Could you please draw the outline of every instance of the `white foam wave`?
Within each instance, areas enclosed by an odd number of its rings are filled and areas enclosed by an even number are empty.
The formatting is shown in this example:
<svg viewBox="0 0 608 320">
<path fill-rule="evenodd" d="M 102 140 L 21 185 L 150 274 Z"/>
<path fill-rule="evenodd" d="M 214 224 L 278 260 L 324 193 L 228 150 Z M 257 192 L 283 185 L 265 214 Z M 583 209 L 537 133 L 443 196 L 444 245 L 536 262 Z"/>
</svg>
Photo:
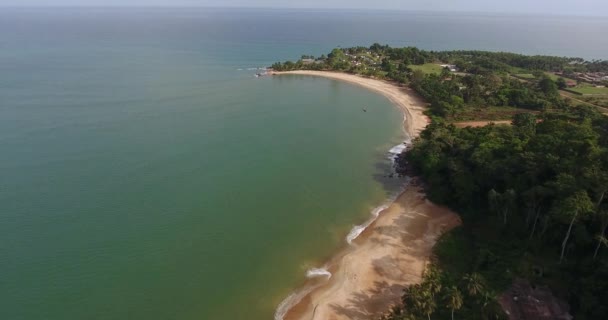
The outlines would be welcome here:
<svg viewBox="0 0 608 320">
<path fill-rule="evenodd" d="M 348 244 L 352 244 L 352 240 L 353 241 L 368 227 L 369 227 L 369 224 L 365 224 L 367 225 L 360 225 L 353 227 L 346 237 L 346 240 Z"/>
<path fill-rule="evenodd" d="M 406 177 L 406 181 L 399 191 L 395 193 L 390 197 L 389 197 L 385 203 L 375 208 L 371 212 L 371 218 L 367 220 L 364 224 L 353 227 L 346 237 L 346 240 L 349 245 L 352 245 L 352 242 L 362 234 L 370 225 L 374 223 L 383 211 L 389 208 L 389 207 L 405 189 L 409 183 L 410 179 Z"/>
<path fill-rule="evenodd" d="M 399 155 L 400 154 L 407 149 L 408 145 L 404 142 L 405 143 L 402 143 L 393 147 L 389 150 L 389 154 L 395 155 Z"/>
<path fill-rule="evenodd" d="M 317 287 L 312 286 L 308 288 L 291 294 L 280 303 L 275 312 L 274 316 L 274 320 L 283 320 L 285 316 L 288 312 L 290 310 L 302 300 L 305 296 L 311 292 Z"/>
<path fill-rule="evenodd" d="M 346 238 L 347 243 L 350 244 L 364 232 L 379 216 L 381 212 L 388 208 L 388 204 L 384 204 L 380 206 L 375 208 L 371 211 L 372 218 L 366 221 L 364 224 L 353 227 L 349 233 Z"/>
<path fill-rule="evenodd" d="M 373 217 L 379 217 L 380 213 L 386 209 L 388 209 L 389 205 L 388 204 L 384 204 L 380 206 L 373 209 L 371 213 Z"/>
<path fill-rule="evenodd" d="M 372 217 L 363 224 L 361 225 L 354 226 L 348 234 L 346 238 L 347 243 L 350 244 L 366 230 L 379 216 L 381 212 L 385 210 L 396 200 L 398 196 L 402 193 L 409 182 L 409 178 L 406 178 L 406 182 L 400 190 L 387 199 L 385 203 L 373 209 L 371 212 Z M 412 140 L 408 139 L 400 144 L 393 147 L 388 151 L 389 157 L 393 162 L 393 165 L 396 157 L 406 150 L 411 145 L 411 141 Z"/>
<path fill-rule="evenodd" d="M 388 152 L 388 157 L 393 163 L 394 164 L 398 156 L 402 153 L 406 151 L 407 151 L 411 144 L 411 140 L 408 139 L 402 143 L 391 148 Z"/>
<path fill-rule="evenodd" d="M 314 290 L 322 284 L 318 284 L 316 285 L 311 285 L 301 290 L 292 293 L 279 304 L 275 312 L 274 316 L 274 320 L 282 320 L 289 311 L 296 305 L 307 295 Z M 306 271 L 306 277 L 310 278 L 325 277 L 329 279 L 333 274 L 324 268 L 313 268 Z"/>
<path fill-rule="evenodd" d="M 332 273 L 327 270 L 323 268 L 312 268 L 306 272 L 306 276 L 309 278 L 324 277 L 331 278 L 332 274 Z"/>
<path fill-rule="evenodd" d="M 407 178 L 402 188 L 397 192 L 387 199 L 386 203 L 373 209 L 371 212 L 371 218 L 365 223 L 363 225 L 355 226 L 347 236 L 347 242 L 350 244 L 367 228 L 379 217 L 381 213 L 389 207 L 405 189 L 409 183 L 410 179 Z M 292 293 L 279 304 L 274 315 L 274 320 L 283 320 L 286 314 L 304 298 L 311 292 L 320 286 L 321 284 L 307 286 L 301 290 Z M 331 278 L 332 274 L 331 272 L 324 268 L 314 268 L 307 270 L 306 275 L 309 278 L 323 277 Z"/>
</svg>

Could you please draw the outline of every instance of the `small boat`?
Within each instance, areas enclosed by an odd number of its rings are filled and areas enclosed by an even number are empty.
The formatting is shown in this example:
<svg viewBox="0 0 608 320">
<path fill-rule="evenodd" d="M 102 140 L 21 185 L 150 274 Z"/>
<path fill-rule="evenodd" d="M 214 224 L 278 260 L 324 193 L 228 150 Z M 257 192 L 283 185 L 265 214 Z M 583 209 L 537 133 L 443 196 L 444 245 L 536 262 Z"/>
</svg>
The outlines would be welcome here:
<svg viewBox="0 0 608 320">
<path fill-rule="evenodd" d="M 364 111 L 362 112 L 367 112 L 367 109 L 365 108 L 361 109 Z"/>
</svg>

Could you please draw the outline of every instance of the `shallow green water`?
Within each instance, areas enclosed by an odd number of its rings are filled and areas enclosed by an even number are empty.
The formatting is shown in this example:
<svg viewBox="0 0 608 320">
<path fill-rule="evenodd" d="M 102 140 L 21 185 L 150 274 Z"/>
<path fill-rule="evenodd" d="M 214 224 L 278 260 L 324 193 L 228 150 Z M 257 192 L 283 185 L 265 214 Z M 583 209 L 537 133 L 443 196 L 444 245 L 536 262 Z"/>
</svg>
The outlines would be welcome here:
<svg viewBox="0 0 608 320">
<path fill-rule="evenodd" d="M 3 52 L 0 131 L 1 169 L 0 210 L 0 251 L 2 255 L 0 313 L 4 319 L 271 319 L 277 305 L 303 280 L 307 268 L 321 266 L 325 258 L 344 243 L 345 234 L 391 193 L 380 178 L 388 172 L 387 150 L 402 139 L 400 112 L 382 97 L 351 85 L 307 77 L 253 78 L 253 71 L 236 70 L 247 65 L 209 57 L 209 49 L 183 51 L 163 46 L 101 45 L 83 46 L 63 47 L 47 46 L 14 54 Z"/>
<path fill-rule="evenodd" d="M 113 319 L 163 319 L 271 320 L 278 304 L 303 281 L 307 269 L 321 266 L 327 257 L 343 244 L 352 224 L 365 222 L 373 208 L 381 204 L 395 188 L 396 180 L 382 178 L 391 170 L 386 151 L 402 140 L 401 115 L 386 99 L 355 86 L 322 79 L 300 77 L 254 78 L 255 70 L 246 70 L 306 54 L 320 55 L 337 46 L 369 45 L 376 42 L 402 46 L 416 45 L 424 49 L 481 49 L 605 58 L 608 46 L 603 35 L 606 18 L 522 17 L 445 13 L 273 10 L 176 9 L 1 9 L 0 14 L 0 319 L 20 320 Z M 587 35 L 572 37 L 565 46 L 563 34 Z"/>
</svg>

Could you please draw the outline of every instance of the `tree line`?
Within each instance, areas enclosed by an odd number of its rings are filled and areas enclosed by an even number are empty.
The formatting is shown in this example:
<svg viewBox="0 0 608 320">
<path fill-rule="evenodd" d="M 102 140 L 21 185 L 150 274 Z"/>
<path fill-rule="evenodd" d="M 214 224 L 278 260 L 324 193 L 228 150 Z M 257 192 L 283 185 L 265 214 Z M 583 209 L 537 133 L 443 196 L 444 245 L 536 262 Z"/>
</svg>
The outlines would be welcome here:
<svg viewBox="0 0 608 320">
<path fill-rule="evenodd" d="M 381 45 L 376 43 L 368 47 L 336 48 L 331 52 L 335 56 L 340 54 L 359 55 L 371 54 L 375 56 L 386 57 L 396 65 L 421 65 L 426 63 L 441 62 L 455 65 L 464 72 L 479 74 L 491 72 L 508 72 L 515 68 L 529 70 L 559 72 L 608 72 L 608 61 L 602 60 L 587 61 L 581 58 L 573 57 L 562 57 L 543 55 L 527 55 L 505 52 L 496 52 L 472 50 L 432 51 L 422 50 L 415 47 L 393 48 L 387 45 Z M 277 63 L 271 66 L 277 70 L 292 70 L 304 68 L 318 68 L 332 70 L 339 66 L 341 71 L 356 71 L 356 66 L 337 65 L 339 59 L 329 59 L 323 56 L 316 59 L 323 62 L 323 64 L 296 67 L 297 62 L 285 63 Z M 314 58 L 312 55 L 306 58 Z"/>
<path fill-rule="evenodd" d="M 454 208 L 462 215 L 464 223 L 461 240 L 467 238 L 472 251 L 468 255 L 461 251 L 453 258 L 467 260 L 464 271 L 482 274 L 494 292 L 504 290 L 515 277 L 529 278 L 538 283 L 550 285 L 558 294 L 569 302 L 576 319 L 608 319 L 608 234 L 608 118 L 592 109 L 578 107 L 558 113 L 520 114 L 514 118 L 511 126 L 491 126 L 460 129 L 441 121 L 434 121 L 415 142 L 412 149 L 398 158 L 397 167 L 401 174 L 417 174 L 426 182 L 427 194 L 430 200 Z M 411 302 L 404 301 L 406 313 Z M 442 256 L 440 243 L 438 255 L 440 261 Z M 410 319 L 396 317 L 392 319 Z"/>
</svg>

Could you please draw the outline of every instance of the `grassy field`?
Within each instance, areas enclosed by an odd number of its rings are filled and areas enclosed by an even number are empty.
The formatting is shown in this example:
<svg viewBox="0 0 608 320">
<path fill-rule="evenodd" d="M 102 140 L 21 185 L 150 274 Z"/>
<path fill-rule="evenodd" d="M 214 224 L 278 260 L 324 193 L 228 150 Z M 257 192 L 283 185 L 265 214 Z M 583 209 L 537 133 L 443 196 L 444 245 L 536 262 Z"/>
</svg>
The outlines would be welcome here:
<svg viewBox="0 0 608 320">
<path fill-rule="evenodd" d="M 599 88 L 592 86 L 579 86 L 581 87 L 570 88 L 570 90 L 577 92 L 584 95 L 608 95 L 608 88 L 606 87 Z"/>
<path fill-rule="evenodd" d="M 536 77 L 532 74 L 526 73 L 522 73 L 518 74 L 514 74 L 512 75 L 518 78 L 527 79 L 533 79 Z"/>
<path fill-rule="evenodd" d="M 545 76 L 546 75 L 551 79 L 554 81 L 556 81 L 561 77 L 553 73 L 549 72 L 545 72 Z"/>
<path fill-rule="evenodd" d="M 608 95 L 604 95 L 602 96 L 584 96 L 580 99 L 591 104 L 605 108 L 608 108 Z"/>
<path fill-rule="evenodd" d="M 528 80 L 534 79 L 536 78 L 533 74 L 529 73 L 522 72 L 520 73 L 516 73 L 512 75 L 515 76 L 515 77 Z M 544 74 L 551 79 L 551 80 L 556 81 L 561 77 L 551 72 L 545 72 Z M 566 80 L 572 80 L 570 79 L 563 77 Z"/>
<path fill-rule="evenodd" d="M 494 121 L 503 120 L 510 120 L 515 114 L 524 113 L 536 113 L 536 112 L 526 109 L 512 107 L 498 106 L 492 106 L 488 107 L 468 107 L 452 116 L 448 116 L 448 119 L 452 121 L 473 121 L 490 120 Z"/>
<path fill-rule="evenodd" d="M 440 65 L 432 63 L 426 63 L 428 64 L 418 65 L 409 65 L 408 67 L 413 70 L 420 70 L 426 74 L 430 74 L 434 73 L 437 74 L 441 73 L 442 69 L 443 69 Z"/>
<path fill-rule="evenodd" d="M 575 106 L 580 104 L 595 107 L 602 113 L 608 114 L 608 95 L 589 95 L 585 96 L 576 94 L 562 90 L 560 90 L 560 94 L 562 97 L 571 99 L 574 103 Z"/>
<path fill-rule="evenodd" d="M 514 75 L 517 74 L 525 74 L 530 73 L 530 70 L 525 69 L 517 67 L 510 67 L 508 70 L 508 72 Z"/>
<path fill-rule="evenodd" d="M 528 73 L 527 74 L 525 70 L 520 70 L 520 72 L 514 73 L 512 73 L 512 76 L 522 79 L 527 80 L 531 80 L 536 79 L 535 75 Z M 559 76 L 553 73 L 549 72 L 544 72 L 544 74 L 552 80 L 557 81 L 560 77 L 565 79 L 566 80 L 573 80 L 568 78 Z"/>
</svg>

